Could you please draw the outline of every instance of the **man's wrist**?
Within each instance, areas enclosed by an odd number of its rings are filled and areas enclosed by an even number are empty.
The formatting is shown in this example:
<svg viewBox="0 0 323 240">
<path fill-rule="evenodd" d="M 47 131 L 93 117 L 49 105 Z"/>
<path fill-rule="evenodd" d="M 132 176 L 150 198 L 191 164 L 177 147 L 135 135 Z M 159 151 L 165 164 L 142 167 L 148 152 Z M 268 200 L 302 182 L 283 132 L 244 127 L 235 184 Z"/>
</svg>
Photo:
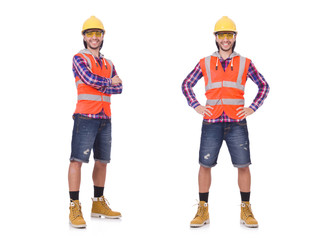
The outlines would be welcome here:
<svg viewBox="0 0 323 240">
<path fill-rule="evenodd" d="M 251 108 L 254 112 L 259 108 L 257 107 L 253 104 L 252 104 L 248 107 Z"/>
<path fill-rule="evenodd" d="M 197 101 L 196 101 L 192 103 L 191 106 L 191 107 L 195 109 L 196 107 L 200 106 L 200 103 Z"/>
</svg>

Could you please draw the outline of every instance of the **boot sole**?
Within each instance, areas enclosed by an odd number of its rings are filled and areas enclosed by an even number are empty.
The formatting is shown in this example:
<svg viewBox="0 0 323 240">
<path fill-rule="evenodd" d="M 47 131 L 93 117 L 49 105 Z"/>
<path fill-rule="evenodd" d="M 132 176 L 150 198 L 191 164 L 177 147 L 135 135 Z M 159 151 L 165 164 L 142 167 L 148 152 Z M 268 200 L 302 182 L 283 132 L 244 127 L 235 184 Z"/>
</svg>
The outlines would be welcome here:
<svg viewBox="0 0 323 240">
<path fill-rule="evenodd" d="M 86 228 L 87 225 L 86 224 L 78 225 L 72 224 L 70 221 L 70 225 L 75 228 Z"/>
<path fill-rule="evenodd" d="M 245 227 L 254 228 L 258 228 L 258 224 L 247 224 L 245 221 L 241 219 L 240 222 L 240 224 L 247 226 Z"/>
<path fill-rule="evenodd" d="M 205 225 L 210 223 L 210 220 L 209 219 L 205 221 L 201 224 L 190 224 L 190 227 L 195 228 L 201 227 Z"/>
<path fill-rule="evenodd" d="M 110 219 L 117 219 L 121 218 L 121 214 L 120 216 L 110 216 L 102 214 L 95 213 L 91 213 L 91 217 L 100 218 L 100 217 L 104 217 Z"/>
</svg>

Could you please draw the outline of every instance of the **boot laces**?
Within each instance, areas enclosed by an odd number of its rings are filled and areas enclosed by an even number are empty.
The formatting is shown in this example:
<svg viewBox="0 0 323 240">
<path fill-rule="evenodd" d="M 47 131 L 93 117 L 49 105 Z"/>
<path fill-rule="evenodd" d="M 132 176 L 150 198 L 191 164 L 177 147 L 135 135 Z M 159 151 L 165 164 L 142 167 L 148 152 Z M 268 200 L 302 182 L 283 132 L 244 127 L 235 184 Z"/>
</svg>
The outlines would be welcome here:
<svg viewBox="0 0 323 240">
<path fill-rule="evenodd" d="M 204 214 L 205 208 L 203 206 L 199 205 L 198 210 L 196 216 L 198 216 L 202 217 Z"/>
<path fill-rule="evenodd" d="M 110 204 L 106 198 L 102 196 L 103 197 L 98 198 L 100 199 L 101 202 L 102 200 L 103 205 L 106 209 L 111 210 L 109 206 Z"/>
<path fill-rule="evenodd" d="M 84 217 L 82 216 L 81 207 L 81 203 L 77 204 L 76 205 L 74 201 L 71 202 L 72 210 L 74 218 L 76 218 L 80 216 L 80 217 Z"/>
<path fill-rule="evenodd" d="M 250 217 L 254 218 L 251 208 L 251 204 L 247 204 L 243 203 L 240 205 L 243 207 L 243 211 L 246 216 L 246 217 Z"/>
<path fill-rule="evenodd" d="M 194 206 L 198 205 L 198 210 L 195 216 L 195 217 L 199 217 L 197 216 L 202 217 L 203 216 L 206 208 L 197 201 L 197 203 L 192 206 Z"/>
</svg>

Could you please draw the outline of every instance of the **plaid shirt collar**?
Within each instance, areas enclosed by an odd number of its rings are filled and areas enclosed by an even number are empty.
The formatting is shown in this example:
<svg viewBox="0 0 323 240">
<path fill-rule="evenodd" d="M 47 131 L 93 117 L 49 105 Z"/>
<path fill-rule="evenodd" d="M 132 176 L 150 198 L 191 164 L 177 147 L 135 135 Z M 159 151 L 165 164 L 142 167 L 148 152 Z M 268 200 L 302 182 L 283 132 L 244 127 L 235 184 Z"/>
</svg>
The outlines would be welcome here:
<svg viewBox="0 0 323 240">
<path fill-rule="evenodd" d="M 212 56 L 218 57 L 220 61 L 223 61 L 223 59 L 219 53 L 219 51 L 217 51 L 213 53 Z M 230 57 L 225 60 L 232 59 L 234 57 L 239 56 L 241 55 L 235 52 L 234 52 L 229 56 Z"/>
<path fill-rule="evenodd" d="M 84 49 L 82 50 L 78 53 L 89 54 L 96 58 L 91 52 L 91 51 L 87 49 Z M 104 58 L 104 55 L 101 53 L 99 53 L 99 58 Z"/>
</svg>

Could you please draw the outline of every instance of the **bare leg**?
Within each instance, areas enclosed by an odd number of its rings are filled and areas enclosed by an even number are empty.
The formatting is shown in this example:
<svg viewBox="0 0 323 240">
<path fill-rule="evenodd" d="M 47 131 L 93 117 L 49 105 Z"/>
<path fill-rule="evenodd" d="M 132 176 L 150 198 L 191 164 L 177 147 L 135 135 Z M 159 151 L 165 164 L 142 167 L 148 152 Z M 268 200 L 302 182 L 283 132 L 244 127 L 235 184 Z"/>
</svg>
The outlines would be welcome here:
<svg viewBox="0 0 323 240">
<path fill-rule="evenodd" d="M 198 174 L 199 188 L 199 192 L 202 193 L 209 192 L 209 191 L 211 184 L 211 168 L 207 168 L 202 166 L 200 166 L 199 175 Z"/>
<path fill-rule="evenodd" d="M 106 172 L 106 168 L 107 164 L 99 161 L 95 161 L 95 163 L 92 176 L 94 186 L 100 187 L 104 187 L 105 186 Z"/>
<path fill-rule="evenodd" d="M 238 184 L 241 192 L 250 192 L 251 184 L 251 176 L 250 172 L 249 167 L 244 167 L 246 168 L 238 168 Z"/>
<path fill-rule="evenodd" d="M 68 174 L 69 187 L 69 191 L 79 191 L 80 187 L 81 179 L 81 171 L 82 163 L 80 162 L 75 161 L 71 161 L 70 164 Z"/>
</svg>

